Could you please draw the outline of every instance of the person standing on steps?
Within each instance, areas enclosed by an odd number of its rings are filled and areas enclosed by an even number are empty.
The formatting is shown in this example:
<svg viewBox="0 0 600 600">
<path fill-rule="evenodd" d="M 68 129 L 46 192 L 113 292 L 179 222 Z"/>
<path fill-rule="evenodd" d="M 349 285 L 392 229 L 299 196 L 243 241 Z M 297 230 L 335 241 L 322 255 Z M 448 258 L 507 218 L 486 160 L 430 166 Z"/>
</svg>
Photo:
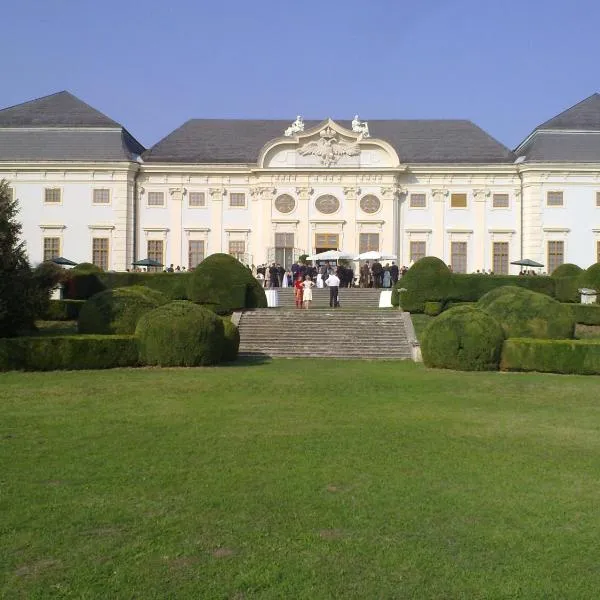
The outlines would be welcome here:
<svg viewBox="0 0 600 600">
<path fill-rule="evenodd" d="M 338 276 L 333 272 L 329 276 L 325 282 L 329 288 L 330 294 L 330 299 L 329 303 L 331 308 L 335 308 L 339 307 L 339 292 L 340 280 Z"/>
<path fill-rule="evenodd" d="M 302 295 L 304 307 L 307 310 L 312 302 L 312 289 L 315 285 L 310 276 L 306 274 L 305 280 L 302 284 L 303 288 L 303 297 Z"/>
<path fill-rule="evenodd" d="M 294 290 L 295 302 L 296 308 L 302 308 L 303 302 L 303 280 L 301 275 L 298 275 L 294 282 Z"/>
</svg>

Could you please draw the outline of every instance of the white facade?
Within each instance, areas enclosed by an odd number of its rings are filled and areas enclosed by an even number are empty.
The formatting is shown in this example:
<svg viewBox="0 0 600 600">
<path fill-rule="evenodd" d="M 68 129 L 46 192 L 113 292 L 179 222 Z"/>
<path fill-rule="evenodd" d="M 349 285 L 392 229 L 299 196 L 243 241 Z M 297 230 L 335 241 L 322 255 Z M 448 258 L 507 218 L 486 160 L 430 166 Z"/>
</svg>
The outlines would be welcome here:
<svg viewBox="0 0 600 600">
<path fill-rule="evenodd" d="M 517 160 L 485 164 L 443 163 L 407 163 L 387 141 L 368 136 L 368 131 L 350 130 L 329 119 L 313 129 L 292 131 L 264 145 L 255 163 L 128 161 L 0 161 L 0 179 L 7 179 L 20 205 L 23 230 L 31 263 L 37 263 L 55 253 L 78 262 L 105 261 L 102 266 L 114 271 L 130 269 L 134 260 L 152 255 L 168 265 L 191 267 L 204 256 L 218 252 L 235 253 L 245 262 L 256 265 L 333 247 L 355 254 L 371 248 L 397 257 L 397 263 L 407 265 L 424 254 L 437 256 L 461 272 L 488 271 L 518 273 L 519 268 L 509 262 L 526 257 L 551 267 L 566 261 L 586 267 L 597 261 L 600 244 L 600 164 Z"/>
</svg>

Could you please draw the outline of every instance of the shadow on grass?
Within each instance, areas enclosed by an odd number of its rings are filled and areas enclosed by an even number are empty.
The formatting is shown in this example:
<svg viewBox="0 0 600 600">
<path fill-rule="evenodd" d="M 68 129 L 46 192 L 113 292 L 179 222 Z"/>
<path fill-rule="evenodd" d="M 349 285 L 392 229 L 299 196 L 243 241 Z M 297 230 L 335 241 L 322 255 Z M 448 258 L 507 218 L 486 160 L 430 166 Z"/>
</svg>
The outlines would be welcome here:
<svg viewBox="0 0 600 600">
<path fill-rule="evenodd" d="M 248 352 L 238 357 L 236 361 L 223 363 L 218 366 L 231 368 L 240 367 L 246 367 L 272 363 L 272 357 L 266 354 L 259 352 Z"/>
</svg>

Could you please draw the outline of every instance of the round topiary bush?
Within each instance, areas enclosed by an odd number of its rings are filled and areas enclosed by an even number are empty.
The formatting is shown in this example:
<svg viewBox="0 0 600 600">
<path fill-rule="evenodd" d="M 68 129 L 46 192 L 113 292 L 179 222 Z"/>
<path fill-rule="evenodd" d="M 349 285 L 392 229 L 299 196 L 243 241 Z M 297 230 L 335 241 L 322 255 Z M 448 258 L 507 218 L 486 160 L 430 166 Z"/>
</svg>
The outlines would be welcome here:
<svg viewBox="0 0 600 600">
<path fill-rule="evenodd" d="M 600 263 L 595 263 L 580 273 L 578 283 L 578 288 L 588 288 L 595 289 L 600 291 Z"/>
<path fill-rule="evenodd" d="M 173 301 L 144 314 L 138 322 L 135 333 L 137 338 L 140 360 L 141 364 L 167 366 L 196 366 L 217 364 L 222 359 L 224 340 L 224 328 L 222 319 L 208 309 L 188 301 Z"/>
<path fill-rule="evenodd" d="M 141 286 L 133 286 L 106 290 L 93 295 L 82 307 L 78 319 L 78 333 L 93 334 L 134 334 L 139 318 L 147 312 L 168 302 L 167 296 L 157 291 Z"/>
<path fill-rule="evenodd" d="M 504 334 L 501 326 L 493 317 L 483 311 L 471 306 L 459 306 L 448 310 L 437 317 L 427 326 L 422 335 L 421 348 L 423 359 L 426 366 L 431 367 L 470 371 L 477 371 L 498 370 L 504 338 Z"/>
<path fill-rule="evenodd" d="M 551 275 L 553 277 L 566 277 L 577 276 L 584 270 L 577 265 L 570 263 L 563 263 L 554 270 Z"/>
<path fill-rule="evenodd" d="M 516 286 L 503 286 L 489 292 L 480 299 L 477 304 L 479 308 L 495 318 L 501 325 L 507 337 L 518 337 L 550 339 L 573 338 L 575 324 L 570 308 L 543 294 L 538 293 Z"/>
<path fill-rule="evenodd" d="M 246 308 L 262 308 L 267 307 L 266 295 L 263 288 L 253 276 L 251 271 L 236 259 L 229 255 L 219 253 L 209 256 L 193 271 L 188 286 L 188 298 L 194 302 L 205 305 L 221 315 Z"/>
<path fill-rule="evenodd" d="M 235 361 L 238 356 L 240 341 L 240 337 L 238 327 L 232 323 L 230 319 L 226 317 L 223 318 L 224 334 L 224 338 L 223 351 L 221 361 L 226 362 Z"/>
<path fill-rule="evenodd" d="M 84 274 L 83 273 L 87 274 L 92 273 L 102 273 L 103 271 L 101 268 L 94 264 L 86 262 L 77 264 L 69 271 L 72 273 Z"/>
<path fill-rule="evenodd" d="M 425 302 L 441 302 L 447 299 L 451 281 L 451 272 L 443 261 L 436 257 L 424 257 L 415 263 L 397 283 L 396 288 L 407 290 L 399 292 L 399 304 L 404 311 L 421 313 L 425 311 Z"/>
</svg>

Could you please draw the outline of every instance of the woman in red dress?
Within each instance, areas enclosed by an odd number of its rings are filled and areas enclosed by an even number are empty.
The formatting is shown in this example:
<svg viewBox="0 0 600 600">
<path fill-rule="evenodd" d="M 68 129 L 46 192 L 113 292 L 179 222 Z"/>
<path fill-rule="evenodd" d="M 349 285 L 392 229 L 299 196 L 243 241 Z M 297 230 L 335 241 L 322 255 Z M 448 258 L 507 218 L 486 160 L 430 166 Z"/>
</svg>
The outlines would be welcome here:
<svg viewBox="0 0 600 600">
<path fill-rule="evenodd" d="M 295 302 L 296 308 L 302 308 L 303 296 L 303 284 L 302 277 L 298 276 L 294 283 L 294 288 Z"/>
</svg>

